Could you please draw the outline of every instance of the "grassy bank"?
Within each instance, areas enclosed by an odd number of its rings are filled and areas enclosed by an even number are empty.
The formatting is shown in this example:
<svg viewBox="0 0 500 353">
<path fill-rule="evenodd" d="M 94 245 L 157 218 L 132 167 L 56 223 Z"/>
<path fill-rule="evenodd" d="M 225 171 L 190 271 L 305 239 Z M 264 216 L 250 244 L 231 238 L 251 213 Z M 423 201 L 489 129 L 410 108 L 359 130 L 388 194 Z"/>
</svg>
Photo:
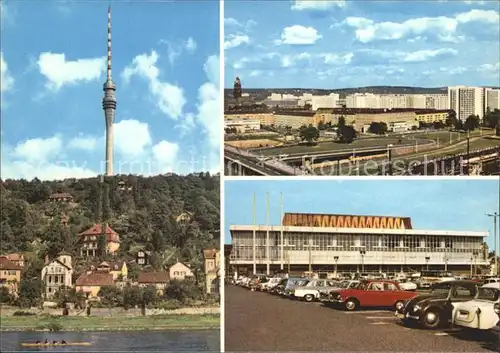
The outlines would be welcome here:
<svg viewBox="0 0 500 353">
<path fill-rule="evenodd" d="M 110 317 L 94 317 L 78 316 L 62 317 L 46 316 L 42 315 L 38 316 L 4 316 L 0 317 L 1 331 L 148 331 L 171 330 L 204 329 L 218 329 L 220 324 L 220 315 L 208 314 L 203 315 L 169 315 L 147 316 L 128 317 L 124 316 Z"/>
</svg>

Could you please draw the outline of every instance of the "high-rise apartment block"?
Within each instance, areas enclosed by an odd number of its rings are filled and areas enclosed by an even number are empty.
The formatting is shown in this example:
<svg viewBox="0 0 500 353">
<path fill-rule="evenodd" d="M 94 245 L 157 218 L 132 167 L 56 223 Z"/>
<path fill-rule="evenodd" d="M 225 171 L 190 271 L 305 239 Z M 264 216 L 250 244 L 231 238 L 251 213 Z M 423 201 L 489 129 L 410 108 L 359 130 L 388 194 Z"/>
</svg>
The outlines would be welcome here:
<svg viewBox="0 0 500 353">
<path fill-rule="evenodd" d="M 486 108 L 488 108 L 492 111 L 496 110 L 494 109 L 499 109 L 500 111 L 500 89 L 496 89 L 488 88 L 486 90 Z"/>
<path fill-rule="evenodd" d="M 485 89 L 481 87 L 459 86 L 455 86 L 453 87 L 448 87 L 448 97 L 450 104 L 450 108 L 456 112 L 458 119 L 465 121 L 469 116 L 474 115 L 479 116 L 480 120 L 484 117 L 485 109 Z"/>
</svg>

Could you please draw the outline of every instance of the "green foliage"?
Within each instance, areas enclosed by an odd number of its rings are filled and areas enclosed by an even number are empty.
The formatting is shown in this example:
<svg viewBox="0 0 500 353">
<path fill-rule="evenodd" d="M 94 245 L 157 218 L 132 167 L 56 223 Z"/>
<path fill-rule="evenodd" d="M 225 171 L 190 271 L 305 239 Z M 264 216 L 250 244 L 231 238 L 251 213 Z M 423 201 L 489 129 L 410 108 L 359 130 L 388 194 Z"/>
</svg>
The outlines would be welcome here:
<svg viewBox="0 0 500 353">
<path fill-rule="evenodd" d="M 463 126 L 464 130 L 468 131 L 472 131 L 476 129 L 480 126 L 480 120 L 478 116 L 472 115 L 466 119 L 466 120 Z"/>
<path fill-rule="evenodd" d="M 39 305 L 41 300 L 42 294 L 42 285 L 43 285 L 41 281 L 37 279 L 22 279 L 19 286 L 19 293 L 18 303 L 20 307 L 25 307 L 29 308 L 30 307 Z"/>
<path fill-rule="evenodd" d="M 213 236 L 219 228 L 220 178 L 206 173 L 201 173 L 184 176 L 172 175 L 166 176 L 144 177 L 131 175 L 125 176 L 105 177 L 102 183 L 98 178 L 86 179 L 68 179 L 63 181 L 17 180 L 6 180 L 0 184 L 0 197 L 2 212 L 0 216 L 1 232 L 0 253 L 28 252 L 30 259 L 24 278 L 39 277 L 45 255 L 52 257 L 62 250 L 69 252 L 75 257 L 74 261 L 76 270 L 84 269 L 88 264 L 78 259 L 77 235 L 102 220 L 110 225 L 120 236 L 121 243 L 118 258 L 124 255 L 134 255 L 130 250 L 140 246 L 159 254 L 160 268 L 167 257 L 162 252 L 172 248 L 176 249 L 181 253 L 186 253 L 194 258 L 178 258 L 181 261 L 202 263 L 202 248 L 220 245 L 218 235 Z M 48 202 L 48 195 L 58 192 L 66 192 L 73 196 L 75 202 L 69 203 Z M 185 211 L 193 212 L 192 222 L 186 226 L 177 225 L 176 218 Z M 61 214 L 68 216 L 68 225 L 64 226 L 61 222 Z M 196 247 L 196 251 L 182 252 L 184 246 Z M 122 180 L 128 187 L 125 191 L 117 184 Z"/>
<path fill-rule="evenodd" d="M 312 144 L 318 140 L 319 138 L 319 130 L 315 127 L 311 125 L 307 126 L 303 125 L 299 130 L 299 136 L 301 140 L 307 142 L 307 144 Z"/>
<path fill-rule="evenodd" d="M 142 304 L 147 306 L 148 305 L 156 303 L 158 301 L 158 297 L 157 290 L 155 286 L 148 286 L 144 288 L 143 288 L 141 292 L 142 296 L 141 300 Z"/>
<path fill-rule="evenodd" d="M 125 310 L 135 307 L 140 305 L 142 301 L 142 292 L 140 288 L 136 287 L 126 287 L 123 291 L 123 306 Z"/>
<path fill-rule="evenodd" d="M 100 292 L 99 290 L 98 296 L 101 300 L 101 304 L 108 307 L 114 307 L 123 305 L 123 293 L 120 289 L 115 286 L 103 286 L 105 287 L 101 287 Z"/>
<path fill-rule="evenodd" d="M 203 292 L 201 288 L 192 281 L 188 280 L 181 281 L 177 280 L 172 280 L 170 284 L 165 288 L 164 294 L 166 298 L 171 300 L 175 300 L 181 303 L 186 303 L 187 300 L 200 300 L 203 296 Z"/>
<path fill-rule="evenodd" d="M 388 130 L 387 124 L 384 122 L 372 122 L 370 125 L 368 130 L 370 133 L 382 135 L 386 133 Z"/>
<path fill-rule="evenodd" d="M 69 288 L 61 287 L 54 295 L 53 301 L 57 303 L 60 308 L 64 307 L 66 303 L 74 303 L 76 308 L 81 308 L 81 309 L 85 307 L 85 294 L 80 291 L 77 292 L 75 288 Z"/>
<path fill-rule="evenodd" d="M 340 142 L 349 144 L 349 143 L 353 142 L 356 137 L 357 137 L 357 133 L 354 128 L 354 127 L 350 125 L 346 125 L 345 118 L 346 117 L 341 116 L 338 120 L 338 127 L 337 134 Z"/>
<path fill-rule="evenodd" d="M 0 286 L 0 303 L 8 303 L 12 301 L 13 300 L 13 296 L 10 293 L 9 289 L 6 287 L 2 286 L 1 288 Z"/>
</svg>

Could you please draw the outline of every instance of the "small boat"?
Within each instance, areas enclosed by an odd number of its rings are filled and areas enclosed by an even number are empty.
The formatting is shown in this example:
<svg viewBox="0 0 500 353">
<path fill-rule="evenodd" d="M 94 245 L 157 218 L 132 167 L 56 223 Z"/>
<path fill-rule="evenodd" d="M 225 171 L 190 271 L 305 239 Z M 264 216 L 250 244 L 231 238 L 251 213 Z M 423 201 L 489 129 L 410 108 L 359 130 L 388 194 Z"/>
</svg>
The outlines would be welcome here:
<svg viewBox="0 0 500 353">
<path fill-rule="evenodd" d="M 55 347 L 74 346 L 90 346 L 93 344 L 90 342 L 77 342 L 57 343 L 45 343 L 41 342 L 43 343 L 21 343 L 21 346 L 26 347 Z"/>
</svg>

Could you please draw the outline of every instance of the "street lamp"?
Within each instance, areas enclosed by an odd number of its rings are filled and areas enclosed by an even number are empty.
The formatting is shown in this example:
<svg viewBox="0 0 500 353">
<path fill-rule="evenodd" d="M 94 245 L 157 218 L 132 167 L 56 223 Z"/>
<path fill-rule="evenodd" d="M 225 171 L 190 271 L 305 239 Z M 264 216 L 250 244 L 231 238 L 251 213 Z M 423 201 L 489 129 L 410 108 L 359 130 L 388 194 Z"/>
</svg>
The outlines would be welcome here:
<svg viewBox="0 0 500 353">
<path fill-rule="evenodd" d="M 498 247 L 497 228 L 497 219 L 500 215 L 496 212 L 492 214 L 487 214 L 488 217 L 492 217 L 493 218 L 494 230 L 494 251 L 495 269 L 495 273 L 498 278 L 499 272 L 500 274 L 498 267 Z"/>
<path fill-rule="evenodd" d="M 364 272 L 364 256 L 366 255 L 366 251 L 364 250 L 360 250 L 359 252 L 361 256 L 361 263 L 362 267 L 361 271 Z"/>
<path fill-rule="evenodd" d="M 429 270 L 429 263 L 430 257 L 425 257 L 426 265 L 426 270 Z"/>
<path fill-rule="evenodd" d="M 339 256 L 334 256 L 335 264 L 335 275 L 337 278 L 337 274 L 338 264 Z"/>
<path fill-rule="evenodd" d="M 387 152 L 389 164 L 389 175 L 391 175 L 393 174 L 392 167 L 392 152 L 391 148 L 395 145 L 391 144 L 388 144 L 387 147 Z"/>
</svg>

